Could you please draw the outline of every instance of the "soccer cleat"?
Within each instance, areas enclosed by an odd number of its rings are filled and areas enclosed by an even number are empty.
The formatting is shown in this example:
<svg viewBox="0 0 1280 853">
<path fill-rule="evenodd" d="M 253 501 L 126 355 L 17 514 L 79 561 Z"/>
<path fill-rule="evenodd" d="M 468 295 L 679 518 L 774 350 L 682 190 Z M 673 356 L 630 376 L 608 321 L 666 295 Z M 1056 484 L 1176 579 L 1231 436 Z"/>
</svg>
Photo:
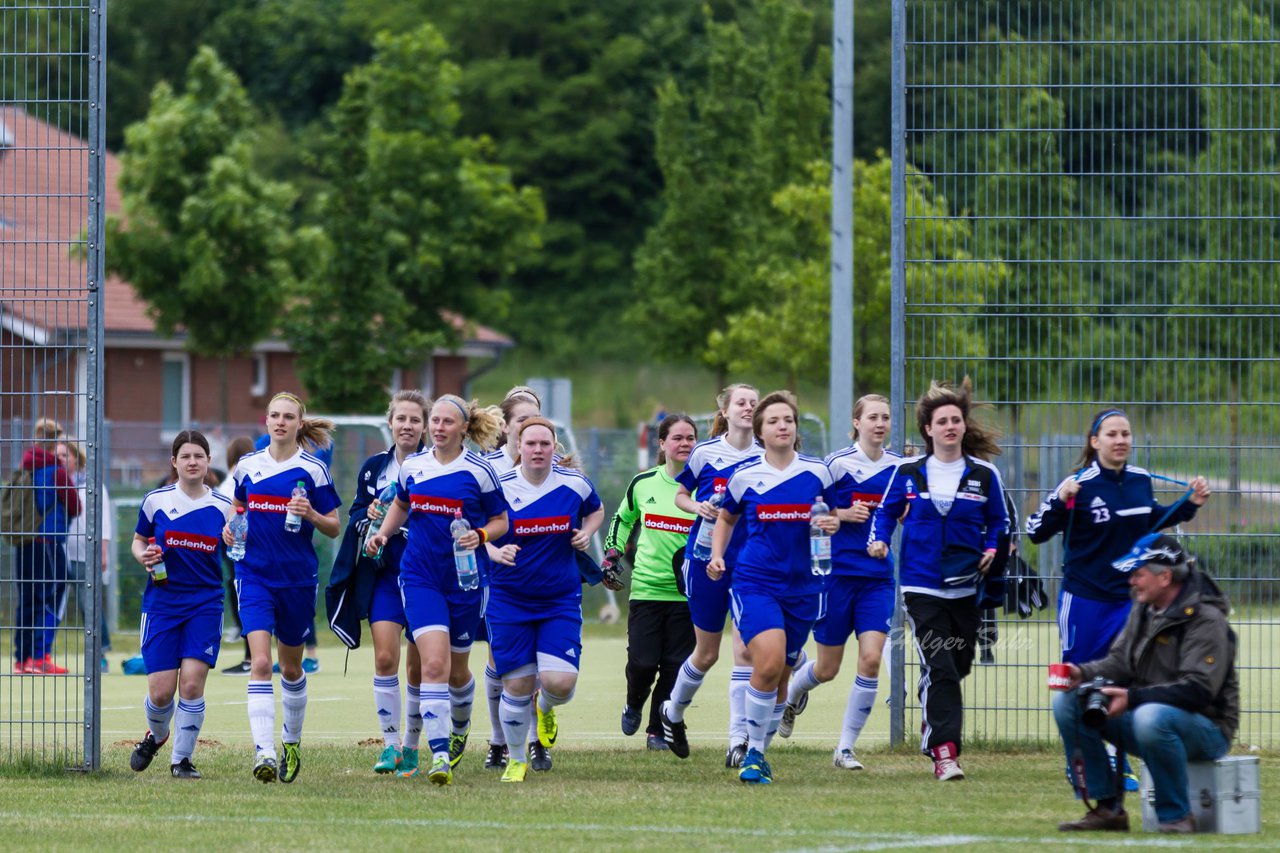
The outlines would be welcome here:
<svg viewBox="0 0 1280 853">
<path fill-rule="evenodd" d="M 646 736 L 646 748 L 651 751 L 668 751 L 670 746 L 661 734 L 651 733 Z"/>
<path fill-rule="evenodd" d="M 400 778 L 413 778 L 419 775 L 420 770 L 419 761 L 419 750 L 416 748 L 410 748 L 406 747 L 402 749 L 399 767 L 397 774 Z"/>
<path fill-rule="evenodd" d="M 141 741 L 136 744 L 130 759 L 131 769 L 137 772 L 142 772 L 148 768 L 160 747 L 165 741 L 157 742 L 149 729 Z"/>
<path fill-rule="evenodd" d="M 451 734 L 449 740 L 449 759 L 450 767 L 456 767 L 460 761 L 466 747 L 469 735 L 470 724 L 468 723 L 466 731 L 461 734 Z"/>
<path fill-rule="evenodd" d="M 758 750 L 749 749 L 744 756 L 738 778 L 745 784 L 771 784 L 772 780 L 771 772 L 766 772 L 766 764 L 762 755 Z"/>
<path fill-rule="evenodd" d="M 545 713 L 539 705 L 537 712 L 537 736 L 540 743 L 547 748 L 555 747 L 558 735 L 558 726 L 555 709 L 550 707 Z"/>
<path fill-rule="evenodd" d="M 540 742 L 536 740 L 528 744 L 529 763 L 532 769 L 537 772 L 547 772 L 551 770 L 553 765 L 552 758 L 548 750 Z"/>
<path fill-rule="evenodd" d="M 171 774 L 172 778 L 199 780 L 203 777 L 194 766 L 189 758 L 184 758 L 179 762 L 171 765 Z"/>
<path fill-rule="evenodd" d="M 517 761 L 510 761 L 507 765 L 501 777 L 501 782 L 524 782 L 528 771 L 528 763 Z"/>
<path fill-rule="evenodd" d="M 452 784 L 453 779 L 452 766 L 450 761 L 450 757 L 446 754 L 441 754 L 433 757 L 433 761 L 428 774 L 428 778 L 431 783 L 440 786 L 447 786 Z"/>
<path fill-rule="evenodd" d="M 682 721 L 677 723 L 670 719 L 666 710 L 665 702 L 660 709 L 660 717 L 665 739 L 672 753 L 682 759 L 687 758 L 690 753 L 690 749 L 687 737 L 687 725 Z"/>
<path fill-rule="evenodd" d="M 806 709 L 809 699 L 809 692 L 803 692 L 797 703 L 793 704 L 789 702 L 785 705 L 777 732 L 778 736 L 785 739 L 790 737 L 793 732 L 796 718 Z"/>
<path fill-rule="evenodd" d="M 297 777 L 300 770 L 301 762 L 299 744 L 286 742 L 282 744 L 284 756 L 283 765 L 280 769 L 279 776 L 279 781 L 283 783 L 292 783 Z"/>
<path fill-rule="evenodd" d="M 641 723 L 641 712 L 628 705 L 624 705 L 621 716 L 621 730 L 624 735 L 631 736 L 637 732 Z"/>
<path fill-rule="evenodd" d="M 304 657 L 301 665 L 304 673 L 313 674 L 319 672 L 321 668 L 318 658 L 312 657 Z"/>
<path fill-rule="evenodd" d="M 730 746 L 726 754 L 725 763 L 725 768 L 737 768 L 741 767 L 748 748 L 746 743 L 738 743 Z"/>
<path fill-rule="evenodd" d="M 485 769 L 502 769 L 508 766 L 509 760 L 509 751 L 506 744 L 499 744 L 489 743 L 487 753 L 483 765 Z"/>
<path fill-rule="evenodd" d="M 767 760 L 762 756 L 760 762 L 762 777 L 767 780 L 767 783 L 772 783 L 774 779 L 771 766 Z"/>
<path fill-rule="evenodd" d="M 51 675 L 61 675 L 69 673 L 67 669 L 55 663 L 48 654 L 41 659 L 32 661 L 30 672 L 34 674 Z"/>
<path fill-rule="evenodd" d="M 833 766 L 839 769 L 854 770 L 860 770 L 864 769 L 864 765 L 859 761 L 855 753 L 850 749 L 837 749 L 833 752 L 832 761 Z"/>
<path fill-rule="evenodd" d="M 402 754 L 400 748 L 394 745 L 387 745 L 381 753 L 379 758 L 373 768 L 375 773 L 380 774 L 387 774 L 392 773 L 400 767 L 402 760 Z"/>
<path fill-rule="evenodd" d="M 250 660 L 244 660 L 240 662 L 227 667 L 221 670 L 222 674 L 231 675 L 249 675 L 252 669 Z"/>
<path fill-rule="evenodd" d="M 265 784 L 277 781 L 277 764 L 276 759 L 272 757 L 259 755 L 252 772 L 254 777 Z"/>
</svg>

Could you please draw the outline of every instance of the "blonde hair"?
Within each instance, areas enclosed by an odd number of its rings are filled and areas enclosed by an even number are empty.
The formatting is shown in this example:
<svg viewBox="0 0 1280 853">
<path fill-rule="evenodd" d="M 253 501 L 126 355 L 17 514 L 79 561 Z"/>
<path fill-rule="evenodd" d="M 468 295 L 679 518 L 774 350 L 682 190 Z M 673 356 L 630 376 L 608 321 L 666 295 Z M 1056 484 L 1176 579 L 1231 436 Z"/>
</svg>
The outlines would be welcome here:
<svg viewBox="0 0 1280 853">
<path fill-rule="evenodd" d="M 521 461 L 519 450 L 519 442 L 525 430 L 532 426 L 541 426 L 547 428 L 551 433 L 554 446 L 553 452 L 560 457 L 555 464 L 561 467 L 582 471 L 582 467 L 576 456 L 568 454 L 563 446 L 559 443 L 556 428 L 552 422 L 539 416 L 529 418 L 521 424 L 517 434 L 517 443 L 514 458 L 515 462 L 518 466 Z"/>
<path fill-rule="evenodd" d="M 780 403 L 788 405 L 791 409 L 796 423 L 796 432 L 793 449 L 799 451 L 801 447 L 801 439 L 799 433 L 799 415 L 797 398 L 792 392 L 785 390 L 778 390 L 768 394 L 758 402 L 753 412 L 752 423 L 753 433 L 757 441 L 762 441 L 761 435 L 763 426 L 764 412 L 769 406 Z"/>
<path fill-rule="evenodd" d="M 58 421 L 48 418 L 42 418 L 36 421 L 33 431 L 33 437 L 36 442 L 49 447 L 56 445 L 56 441 L 64 436 L 63 428 Z"/>
<path fill-rule="evenodd" d="M 867 404 L 872 403 L 881 403 L 891 408 L 890 400 L 882 395 L 873 393 L 864 395 L 857 400 L 854 405 L 852 411 L 852 420 L 856 420 L 860 419 L 865 411 Z M 855 425 L 848 434 L 850 439 L 856 442 L 859 437 L 859 433 Z M 892 424 L 892 410 L 890 415 Z"/>
<path fill-rule="evenodd" d="M 332 434 L 335 428 L 334 422 L 326 418 L 307 418 L 305 403 L 297 396 L 289 392 L 283 391 L 276 393 L 268 403 L 268 407 L 278 399 L 285 399 L 296 404 L 299 408 L 300 418 L 300 425 L 297 439 L 300 446 L 308 446 L 312 449 L 316 450 L 330 447 L 332 443 Z"/>
<path fill-rule="evenodd" d="M 427 417 L 432 403 L 419 389 L 404 389 L 393 393 L 386 411 L 386 417 L 389 422 L 397 404 L 403 402 L 413 403 L 419 405 L 423 411 L 424 421 Z"/>
<path fill-rule="evenodd" d="M 933 454 L 933 441 L 926 429 L 931 423 L 934 412 L 939 408 L 950 405 L 960 409 L 966 429 L 960 446 L 964 454 L 988 461 L 1002 452 L 996 441 L 1000 435 L 998 431 L 971 418 L 971 410 L 984 405 L 972 403 L 972 383 L 967 375 L 959 387 L 947 381 L 932 380 L 929 388 L 916 404 L 916 412 L 919 431 L 924 441 L 927 454 Z"/>
<path fill-rule="evenodd" d="M 476 399 L 469 402 L 454 394 L 445 394 L 436 398 L 432 405 L 447 402 L 457 407 L 463 416 L 466 427 L 464 436 L 486 452 L 496 447 L 499 436 L 503 434 L 505 425 L 501 410 L 497 406 L 481 407 Z"/>
<path fill-rule="evenodd" d="M 87 466 L 87 456 L 85 451 L 78 441 L 61 438 L 56 443 L 66 446 L 69 452 L 76 457 L 78 467 L 82 470 Z"/>
<path fill-rule="evenodd" d="M 717 411 L 713 418 L 709 434 L 710 437 L 716 437 L 728 432 L 728 421 L 724 414 L 736 390 L 743 389 L 759 393 L 755 387 L 744 383 L 737 383 L 726 386 L 716 396 Z"/>
</svg>

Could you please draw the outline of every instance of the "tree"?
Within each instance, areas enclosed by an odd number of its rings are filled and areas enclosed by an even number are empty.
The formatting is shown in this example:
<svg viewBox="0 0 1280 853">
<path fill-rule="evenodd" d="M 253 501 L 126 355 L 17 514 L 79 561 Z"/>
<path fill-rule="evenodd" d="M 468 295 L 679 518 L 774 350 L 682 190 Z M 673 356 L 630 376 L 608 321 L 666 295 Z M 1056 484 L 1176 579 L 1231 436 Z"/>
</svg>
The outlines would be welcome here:
<svg viewBox="0 0 1280 853">
<path fill-rule="evenodd" d="M 121 157 L 120 187 L 124 218 L 109 218 L 106 225 L 107 270 L 127 280 L 146 303 L 160 335 L 186 331 L 185 346 L 194 353 L 220 358 L 220 416 L 227 418 L 226 358 L 246 351 L 273 331 L 293 276 L 290 260 L 293 243 L 289 212 L 296 196 L 290 185 L 264 180 L 250 165 L 255 138 L 253 110 L 242 86 L 211 49 L 201 48 L 189 66 L 182 95 L 163 82 L 155 87 L 146 119 L 126 129 L 127 149 Z"/>
<path fill-rule="evenodd" d="M 538 250 L 543 211 L 538 191 L 514 186 L 509 170 L 496 161 L 491 141 L 459 134 L 458 66 L 447 60 L 447 43 L 431 25 L 424 25 L 408 33 L 378 36 L 372 61 L 349 74 L 328 126 L 317 167 L 330 185 L 320 197 L 316 217 L 320 229 L 309 233 L 313 252 L 295 303 L 291 304 L 286 334 L 300 357 L 299 370 L 315 405 L 337 411 L 374 411 L 384 406 L 391 369 L 423 362 L 435 346 L 456 343 L 459 335 L 448 314 L 489 322 L 502 319 L 506 306 L 504 291 L 509 277 Z"/>
</svg>

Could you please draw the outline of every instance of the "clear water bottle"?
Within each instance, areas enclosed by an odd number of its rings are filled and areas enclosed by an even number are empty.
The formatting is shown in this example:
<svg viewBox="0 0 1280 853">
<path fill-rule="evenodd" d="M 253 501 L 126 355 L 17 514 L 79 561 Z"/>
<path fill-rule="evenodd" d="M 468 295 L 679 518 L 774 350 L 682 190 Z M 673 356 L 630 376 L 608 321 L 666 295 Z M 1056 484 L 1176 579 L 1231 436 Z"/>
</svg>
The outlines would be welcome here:
<svg viewBox="0 0 1280 853">
<path fill-rule="evenodd" d="M 152 583 L 159 585 L 167 585 L 167 570 L 164 564 L 163 559 L 152 566 Z M 151 545 L 157 544 L 155 537 L 150 537 L 147 542 Z"/>
<path fill-rule="evenodd" d="M 384 516 L 387 506 L 394 500 L 396 493 L 396 484 L 393 480 L 378 495 L 370 506 L 369 512 L 375 509 L 381 510 Z M 362 555 L 367 553 L 366 549 L 369 541 L 377 534 L 380 527 L 380 521 L 375 522 L 370 515 L 370 522 L 360 549 Z M 380 547 L 372 559 L 380 559 L 384 550 Z"/>
<path fill-rule="evenodd" d="M 295 533 L 300 531 L 302 526 L 302 517 L 292 512 L 287 512 L 284 524 L 286 531 Z M 299 480 L 292 492 L 292 498 L 307 498 L 308 496 L 304 481 Z"/>
<path fill-rule="evenodd" d="M 234 563 L 243 560 L 245 556 L 249 522 L 244 507 L 236 507 L 236 513 L 229 522 L 229 527 L 232 534 L 233 543 L 228 552 L 228 556 Z"/>
<path fill-rule="evenodd" d="M 711 548 L 713 533 L 716 523 L 703 518 L 699 522 L 699 531 L 694 543 L 693 556 L 696 560 L 709 561 L 712 554 Z M 718 510 L 724 501 L 724 491 L 715 491 L 708 500 L 712 507 Z"/>
<path fill-rule="evenodd" d="M 830 515 L 830 509 L 821 496 L 817 496 L 810 510 L 810 533 L 811 573 L 817 576 L 826 576 L 830 574 L 832 568 L 831 553 L 832 555 L 831 536 L 820 528 L 817 524 L 817 520 Z"/>
<path fill-rule="evenodd" d="M 449 527 L 452 538 L 456 572 L 460 589 L 465 591 L 479 588 L 479 575 L 475 549 L 463 547 L 460 543 L 461 537 L 472 530 L 472 526 L 462 515 L 461 510 L 457 509 L 454 513 L 454 520 Z"/>
</svg>

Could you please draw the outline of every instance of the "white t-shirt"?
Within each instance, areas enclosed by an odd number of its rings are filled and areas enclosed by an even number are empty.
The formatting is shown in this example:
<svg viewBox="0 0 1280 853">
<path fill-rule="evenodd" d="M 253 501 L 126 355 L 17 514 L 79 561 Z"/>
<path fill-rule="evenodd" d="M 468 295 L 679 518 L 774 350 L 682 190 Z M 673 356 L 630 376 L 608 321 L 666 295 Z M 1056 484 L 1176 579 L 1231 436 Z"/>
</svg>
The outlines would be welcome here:
<svg viewBox="0 0 1280 853">
<path fill-rule="evenodd" d="M 87 550 L 85 541 L 87 518 L 87 498 L 85 486 L 81 485 L 77 489 L 81 510 L 80 514 L 69 521 L 65 543 L 66 556 L 69 562 L 87 563 Z M 107 489 L 103 485 L 100 510 L 102 539 L 109 542 L 113 540 L 114 521 L 110 498 Z"/>
<path fill-rule="evenodd" d="M 943 516 L 947 515 L 955 499 L 966 465 L 964 456 L 952 462 L 941 462 L 931 455 L 926 462 L 926 475 L 931 499 L 939 514 Z"/>
</svg>

